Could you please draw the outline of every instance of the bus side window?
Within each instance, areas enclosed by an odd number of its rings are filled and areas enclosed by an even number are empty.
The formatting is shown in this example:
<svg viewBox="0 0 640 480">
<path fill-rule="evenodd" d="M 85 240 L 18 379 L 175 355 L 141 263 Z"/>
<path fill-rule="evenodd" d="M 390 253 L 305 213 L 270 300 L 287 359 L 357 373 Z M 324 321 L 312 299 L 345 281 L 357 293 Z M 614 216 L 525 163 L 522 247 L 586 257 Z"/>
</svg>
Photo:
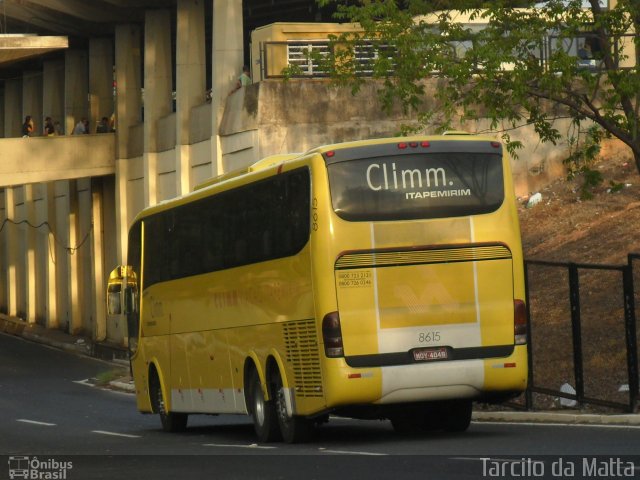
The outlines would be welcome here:
<svg viewBox="0 0 640 480">
<path fill-rule="evenodd" d="M 247 241 L 243 238 L 238 238 L 235 243 L 235 254 L 234 259 L 236 265 L 241 265 L 246 262 L 244 261 L 247 255 Z"/>
<path fill-rule="evenodd" d="M 270 231 L 265 230 L 262 235 L 262 256 L 265 258 L 271 258 L 273 255 L 272 239 L 272 235 Z"/>
</svg>

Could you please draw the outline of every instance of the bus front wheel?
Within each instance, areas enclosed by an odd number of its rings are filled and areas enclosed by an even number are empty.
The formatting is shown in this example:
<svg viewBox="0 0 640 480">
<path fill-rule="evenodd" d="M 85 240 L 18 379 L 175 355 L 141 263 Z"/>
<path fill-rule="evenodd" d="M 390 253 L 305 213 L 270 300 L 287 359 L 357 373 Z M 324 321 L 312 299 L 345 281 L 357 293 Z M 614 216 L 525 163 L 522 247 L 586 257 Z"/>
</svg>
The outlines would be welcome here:
<svg viewBox="0 0 640 480">
<path fill-rule="evenodd" d="M 167 432 L 173 432 L 184 431 L 186 427 L 188 419 L 188 414 L 184 413 L 167 412 L 165 402 L 159 380 L 155 375 L 151 380 L 150 390 L 153 409 L 154 412 L 159 414 L 163 430 Z"/>
<path fill-rule="evenodd" d="M 251 383 L 251 412 L 253 419 L 255 432 L 260 442 L 271 442 L 279 440 L 278 422 L 273 401 L 266 401 L 261 385 L 258 373 L 253 373 Z"/>
<path fill-rule="evenodd" d="M 287 443 L 301 443 L 309 440 L 313 433 L 314 427 L 313 423 L 306 418 L 294 415 L 290 417 L 288 414 L 286 404 L 285 391 L 280 374 L 276 372 L 274 381 L 274 385 L 276 404 L 276 409 L 279 427 L 284 441 Z"/>
</svg>

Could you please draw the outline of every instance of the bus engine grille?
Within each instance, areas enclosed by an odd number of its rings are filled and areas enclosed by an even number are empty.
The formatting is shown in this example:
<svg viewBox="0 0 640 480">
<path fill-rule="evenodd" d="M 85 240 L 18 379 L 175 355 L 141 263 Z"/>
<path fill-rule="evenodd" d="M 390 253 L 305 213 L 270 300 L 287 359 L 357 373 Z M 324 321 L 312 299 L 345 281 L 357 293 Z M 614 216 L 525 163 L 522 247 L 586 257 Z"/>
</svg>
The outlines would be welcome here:
<svg viewBox="0 0 640 480">
<path fill-rule="evenodd" d="M 320 365 L 319 347 L 316 330 L 316 324 L 315 319 L 303 320 L 283 323 L 283 331 L 286 350 L 286 359 L 293 365 L 296 395 L 304 397 L 322 397 L 322 379 Z"/>
</svg>

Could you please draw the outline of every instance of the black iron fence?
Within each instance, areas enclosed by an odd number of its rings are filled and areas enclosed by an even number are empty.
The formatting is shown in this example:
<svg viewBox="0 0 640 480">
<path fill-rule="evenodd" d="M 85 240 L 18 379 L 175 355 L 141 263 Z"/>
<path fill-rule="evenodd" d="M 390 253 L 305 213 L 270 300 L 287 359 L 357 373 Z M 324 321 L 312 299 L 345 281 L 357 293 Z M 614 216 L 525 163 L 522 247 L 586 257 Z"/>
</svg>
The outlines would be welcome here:
<svg viewBox="0 0 640 480">
<path fill-rule="evenodd" d="M 638 358 L 634 280 L 634 262 L 640 259 L 640 254 L 629 254 L 627 265 L 609 265 L 555 262 L 532 260 L 525 261 L 526 296 L 529 336 L 529 386 L 524 396 L 524 407 L 530 410 L 541 404 L 547 408 L 558 399 L 574 401 L 577 406 L 592 404 L 632 412 L 636 411 L 639 395 Z M 559 290 L 566 291 L 566 295 L 557 296 Z"/>
</svg>

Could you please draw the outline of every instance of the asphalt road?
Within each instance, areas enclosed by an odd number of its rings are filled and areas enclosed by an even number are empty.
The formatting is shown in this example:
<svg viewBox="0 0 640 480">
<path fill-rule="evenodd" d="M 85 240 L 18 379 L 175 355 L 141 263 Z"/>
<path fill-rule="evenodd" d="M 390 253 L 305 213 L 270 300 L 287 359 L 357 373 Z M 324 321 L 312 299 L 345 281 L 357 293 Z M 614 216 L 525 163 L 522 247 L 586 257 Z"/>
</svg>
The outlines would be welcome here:
<svg viewBox="0 0 640 480">
<path fill-rule="evenodd" d="M 494 478 L 587 478 L 628 477 L 625 472 L 640 480 L 640 427 L 610 427 L 482 423 L 474 422 L 465 434 L 433 433 L 417 437 L 402 437 L 394 433 L 389 422 L 334 419 L 319 429 L 313 442 L 300 445 L 256 444 L 250 419 L 243 416 L 195 416 L 190 418 L 188 431 L 178 434 L 164 434 L 156 416 L 138 414 L 133 395 L 88 386 L 84 380 L 115 368 L 112 364 L 63 352 L 7 335 L 0 335 L 0 479 L 23 475 L 27 461 L 41 473 L 64 472 L 64 477 L 41 476 L 36 478 L 92 479 L 103 478 L 254 478 L 365 479 L 412 477 L 435 479 Z"/>
</svg>

